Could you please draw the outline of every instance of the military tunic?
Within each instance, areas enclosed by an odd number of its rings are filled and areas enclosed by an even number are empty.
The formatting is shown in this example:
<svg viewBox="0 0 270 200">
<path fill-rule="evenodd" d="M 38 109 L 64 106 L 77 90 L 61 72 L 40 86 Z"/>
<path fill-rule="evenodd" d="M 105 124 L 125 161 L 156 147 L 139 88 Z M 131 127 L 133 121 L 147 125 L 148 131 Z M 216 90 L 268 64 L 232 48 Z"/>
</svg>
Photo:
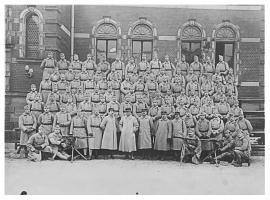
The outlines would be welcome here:
<svg viewBox="0 0 270 200">
<path fill-rule="evenodd" d="M 172 128 L 171 121 L 166 118 L 167 119 L 162 119 L 162 118 L 158 120 L 157 125 L 156 137 L 154 147 L 155 150 L 163 151 L 167 151 L 170 150 L 170 145 L 167 140 L 168 138 L 172 138 Z"/>
<path fill-rule="evenodd" d="M 93 145 L 94 143 L 93 147 L 89 147 L 92 149 L 101 149 L 102 139 L 102 134 L 103 136 L 102 130 L 100 126 L 102 121 L 102 117 L 101 119 L 100 115 L 96 115 L 94 114 L 89 117 L 87 121 L 87 127 L 88 133 L 89 135 L 93 135 L 94 138 Z"/>
<path fill-rule="evenodd" d="M 53 73 L 54 69 L 55 68 L 57 64 L 56 60 L 55 60 L 52 58 L 47 58 L 43 60 L 40 67 L 43 71 L 43 80 L 46 76 L 50 76 Z"/>
<path fill-rule="evenodd" d="M 69 113 L 67 112 L 57 112 L 54 118 L 53 128 L 54 126 L 55 128 L 56 124 L 60 126 L 60 128 L 62 135 L 67 136 L 69 133 L 69 128 L 71 121 L 71 117 Z"/>
<path fill-rule="evenodd" d="M 26 145 L 28 140 L 30 137 L 31 136 L 37 132 L 35 131 L 37 124 L 36 119 L 34 115 L 30 113 L 29 114 L 23 113 L 19 118 L 19 128 L 21 129 L 20 140 L 20 145 Z M 30 131 L 27 131 L 28 130 Z"/>
<path fill-rule="evenodd" d="M 77 137 L 75 143 L 75 147 L 79 149 L 82 148 L 88 148 L 88 142 L 86 137 L 87 135 L 87 123 L 86 119 L 82 116 L 75 115 L 72 119 L 70 127 L 70 134 L 71 134 L 76 137 Z M 86 138 L 83 138 L 84 137 Z"/>
<path fill-rule="evenodd" d="M 38 124 L 42 125 L 44 129 L 45 135 L 49 135 L 52 132 L 53 128 L 53 124 L 54 118 L 53 113 L 52 115 L 49 111 L 48 113 L 45 112 L 40 115 L 39 116 L 37 122 L 38 120 Z"/>
<path fill-rule="evenodd" d="M 116 124 L 116 120 L 114 116 L 113 117 L 109 116 L 106 116 L 102 121 L 100 125 L 100 127 L 104 130 L 103 135 L 101 147 L 101 149 L 113 150 L 117 150 L 117 141 Z"/>
<path fill-rule="evenodd" d="M 180 118 L 178 119 L 173 119 L 172 122 L 172 137 L 173 135 L 172 144 L 172 150 L 181 150 L 182 148 L 183 143 L 184 145 L 184 140 L 181 138 L 177 138 L 180 137 L 186 137 L 187 133 L 186 125 L 185 125 L 184 121 Z"/>
<path fill-rule="evenodd" d="M 40 84 L 40 88 L 39 92 L 41 93 L 42 98 L 42 102 L 45 102 L 46 104 L 48 97 L 48 96 L 50 93 L 52 89 L 52 84 L 50 80 L 42 80 Z"/>
<path fill-rule="evenodd" d="M 152 148 L 151 135 L 151 134 L 153 127 L 153 121 L 151 117 L 146 115 L 147 116 L 143 116 L 139 117 L 138 122 L 139 120 L 139 127 L 138 144 L 138 149 L 148 149 Z"/>
</svg>

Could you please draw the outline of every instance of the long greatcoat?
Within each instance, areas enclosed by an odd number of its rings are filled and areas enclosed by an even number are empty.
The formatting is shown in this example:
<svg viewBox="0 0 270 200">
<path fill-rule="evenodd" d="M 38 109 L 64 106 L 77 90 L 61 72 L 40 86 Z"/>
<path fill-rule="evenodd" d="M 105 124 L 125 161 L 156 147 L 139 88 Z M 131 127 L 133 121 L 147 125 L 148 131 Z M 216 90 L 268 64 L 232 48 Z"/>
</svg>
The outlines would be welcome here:
<svg viewBox="0 0 270 200">
<path fill-rule="evenodd" d="M 104 131 L 102 140 L 101 149 L 113 150 L 117 150 L 117 139 L 116 124 L 116 120 L 114 116 L 112 117 L 110 116 L 106 116 L 102 121 L 100 125 L 100 126 Z"/>
<path fill-rule="evenodd" d="M 172 149 L 175 150 L 181 150 L 182 148 L 183 143 L 184 145 L 184 140 L 181 138 L 176 138 L 179 137 L 186 137 L 187 133 L 187 129 L 184 121 L 182 120 L 184 119 L 179 118 L 178 120 L 176 119 L 172 120 L 172 133 L 173 137 L 172 142 Z"/>
<path fill-rule="evenodd" d="M 141 116 L 139 119 L 139 127 L 138 144 L 138 149 L 147 149 L 152 148 L 151 137 L 151 131 L 153 128 L 153 121 L 151 117 L 149 116 Z"/>
<path fill-rule="evenodd" d="M 119 151 L 126 152 L 131 152 L 136 151 L 136 143 L 135 132 L 136 132 L 138 128 L 138 124 L 137 120 L 134 116 L 130 115 L 131 116 L 123 116 L 120 121 L 120 126 L 121 134 L 119 146 Z"/>
<path fill-rule="evenodd" d="M 89 142 L 89 148 L 92 149 L 99 149 L 101 148 L 102 140 L 102 128 L 101 130 L 100 125 L 102 120 L 100 115 L 92 115 L 88 118 L 87 122 L 87 126 L 88 134 L 92 134 L 94 138 L 93 140 L 93 144 L 90 143 L 92 142 Z"/>
<path fill-rule="evenodd" d="M 155 142 L 154 147 L 155 150 L 164 151 L 168 151 L 170 149 L 170 145 L 167 140 L 169 138 L 171 138 L 172 132 L 172 126 L 170 120 L 166 118 L 167 119 L 163 119 L 161 118 L 157 123 L 157 129 Z"/>
</svg>

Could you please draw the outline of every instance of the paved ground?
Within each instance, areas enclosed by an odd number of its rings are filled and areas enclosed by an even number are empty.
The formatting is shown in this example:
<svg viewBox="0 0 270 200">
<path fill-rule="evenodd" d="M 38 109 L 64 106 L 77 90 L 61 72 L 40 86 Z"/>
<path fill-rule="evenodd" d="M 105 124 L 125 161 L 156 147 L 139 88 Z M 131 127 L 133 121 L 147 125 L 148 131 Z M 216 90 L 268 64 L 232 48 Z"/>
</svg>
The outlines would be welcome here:
<svg viewBox="0 0 270 200">
<path fill-rule="evenodd" d="M 252 162 L 250 167 L 245 166 L 241 168 L 236 168 L 231 165 L 216 167 L 207 163 L 198 166 L 183 163 L 180 167 L 179 162 L 173 161 L 156 161 L 134 160 L 134 161 L 118 159 L 108 160 L 97 160 L 87 161 L 79 160 L 72 163 L 65 161 L 43 161 L 39 163 L 30 162 L 24 159 L 14 159 L 6 158 L 5 167 L 5 194 L 19 194 L 22 190 L 26 190 L 30 194 L 60 194 L 64 195 L 75 194 L 136 194 L 137 191 L 140 194 L 223 194 L 264 194 L 264 157 L 253 157 Z"/>
</svg>

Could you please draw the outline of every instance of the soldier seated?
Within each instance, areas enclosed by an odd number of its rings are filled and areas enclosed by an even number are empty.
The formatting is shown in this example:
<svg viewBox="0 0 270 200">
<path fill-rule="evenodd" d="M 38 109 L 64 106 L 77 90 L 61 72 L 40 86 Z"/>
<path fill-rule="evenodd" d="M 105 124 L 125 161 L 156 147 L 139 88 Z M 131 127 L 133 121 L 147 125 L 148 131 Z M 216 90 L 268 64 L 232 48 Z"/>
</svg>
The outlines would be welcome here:
<svg viewBox="0 0 270 200">
<path fill-rule="evenodd" d="M 56 125 L 54 129 L 54 132 L 50 133 L 48 137 L 53 154 L 52 159 L 55 159 L 57 156 L 59 159 L 66 160 L 71 160 L 71 156 L 69 155 L 64 151 L 67 146 L 63 137 L 61 133 L 61 130 L 59 125 Z"/>
<path fill-rule="evenodd" d="M 42 124 L 39 128 L 38 133 L 33 134 L 29 139 L 27 143 L 27 148 L 28 146 L 29 152 L 28 157 L 30 161 L 39 161 L 49 159 L 51 159 L 52 152 L 52 148 L 49 145 L 49 143 L 47 135 L 46 135 L 43 127 Z"/>
</svg>

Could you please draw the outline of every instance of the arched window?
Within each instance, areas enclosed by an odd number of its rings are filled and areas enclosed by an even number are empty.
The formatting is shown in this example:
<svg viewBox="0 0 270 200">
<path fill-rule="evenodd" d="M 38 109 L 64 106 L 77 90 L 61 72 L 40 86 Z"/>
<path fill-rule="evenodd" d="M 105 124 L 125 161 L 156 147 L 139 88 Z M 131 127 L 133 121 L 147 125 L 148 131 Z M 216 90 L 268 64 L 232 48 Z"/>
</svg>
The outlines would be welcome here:
<svg viewBox="0 0 270 200">
<path fill-rule="evenodd" d="M 178 44 L 178 53 L 177 57 L 180 58 L 183 53 L 186 57 L 186 61 L 189 63 L 193 62 L 193 59 L 194 55 L 198 55 L 200 59 L 202 55 L 202 48 L 204 44 L 206 37 L 205 31 L 199 23 L 194 19 L 190 19 L 190 20 L 181 26 L 178 30 L 178 38 L 177 36 Z"/>
<path fill-rule="evenodd" d="M 29 58 L 37 58 L 39 55 L 39 28 L 38 23 L 39 25 L 39 19 L 37 15 L 38 14 L 32 13 L 28 15 L 26 19 L 26 57 Z"/>
<path fill-rule="evenodd" d="M 128 57 L 133 56 L 137 62 L 141 60 L 142 58 L 142 54 L 146 54 L 147 58 L 147 60 L 151 60 L 152 58 L 153 51 L 154 51 L 156 47 L 157 35 L 157 31 L 154 25 L 144 17 L 140 17 L 138 21 L 134 22 L 130 27 L 128 33 Z"/>
<path fill-rule="evenodd" d="M 236 75 L 239 69 L 240 58 L 239 60 L 240 36 L 239 27 L 231 23 L 227 20 L 224 20 L 223 22 L 215 26 L 215 27 L 212 33 L 212 49 L 214 49 L 212 56 L 214 59 L 216 65 L 219 62 L 218 57 L 218 55 L 223 55 L 225 61 L 228 63 L 229 67 L 233 68 Z"/>
<path fill-rule="evenodd" d="M 92 30 L 91 45 L 92 43 L 92 54 L 95 55 L 98 64 L 101 56 L 105 56 L 106 60 L 111 63 L 115 60 L 117 54 L 121 54 L 121 31 L 120 24 L 111 19 L 109 16 L 104 16 L 102 20 L 98 21 Z"/>
<path fill-rule="evenodd" d="M 44 50 L 45 50 L 44 43 L 44 35 L 43 30 L 44 20 L 41 12 L 37 9 L 33 7 L 28 7 L 28 8 L 22 11 L 20 15 L 20 30 L 18 31 L 19 39 L 19 56 L 33 59 L 37 59 L 42 58 Z"/>
</svg>

